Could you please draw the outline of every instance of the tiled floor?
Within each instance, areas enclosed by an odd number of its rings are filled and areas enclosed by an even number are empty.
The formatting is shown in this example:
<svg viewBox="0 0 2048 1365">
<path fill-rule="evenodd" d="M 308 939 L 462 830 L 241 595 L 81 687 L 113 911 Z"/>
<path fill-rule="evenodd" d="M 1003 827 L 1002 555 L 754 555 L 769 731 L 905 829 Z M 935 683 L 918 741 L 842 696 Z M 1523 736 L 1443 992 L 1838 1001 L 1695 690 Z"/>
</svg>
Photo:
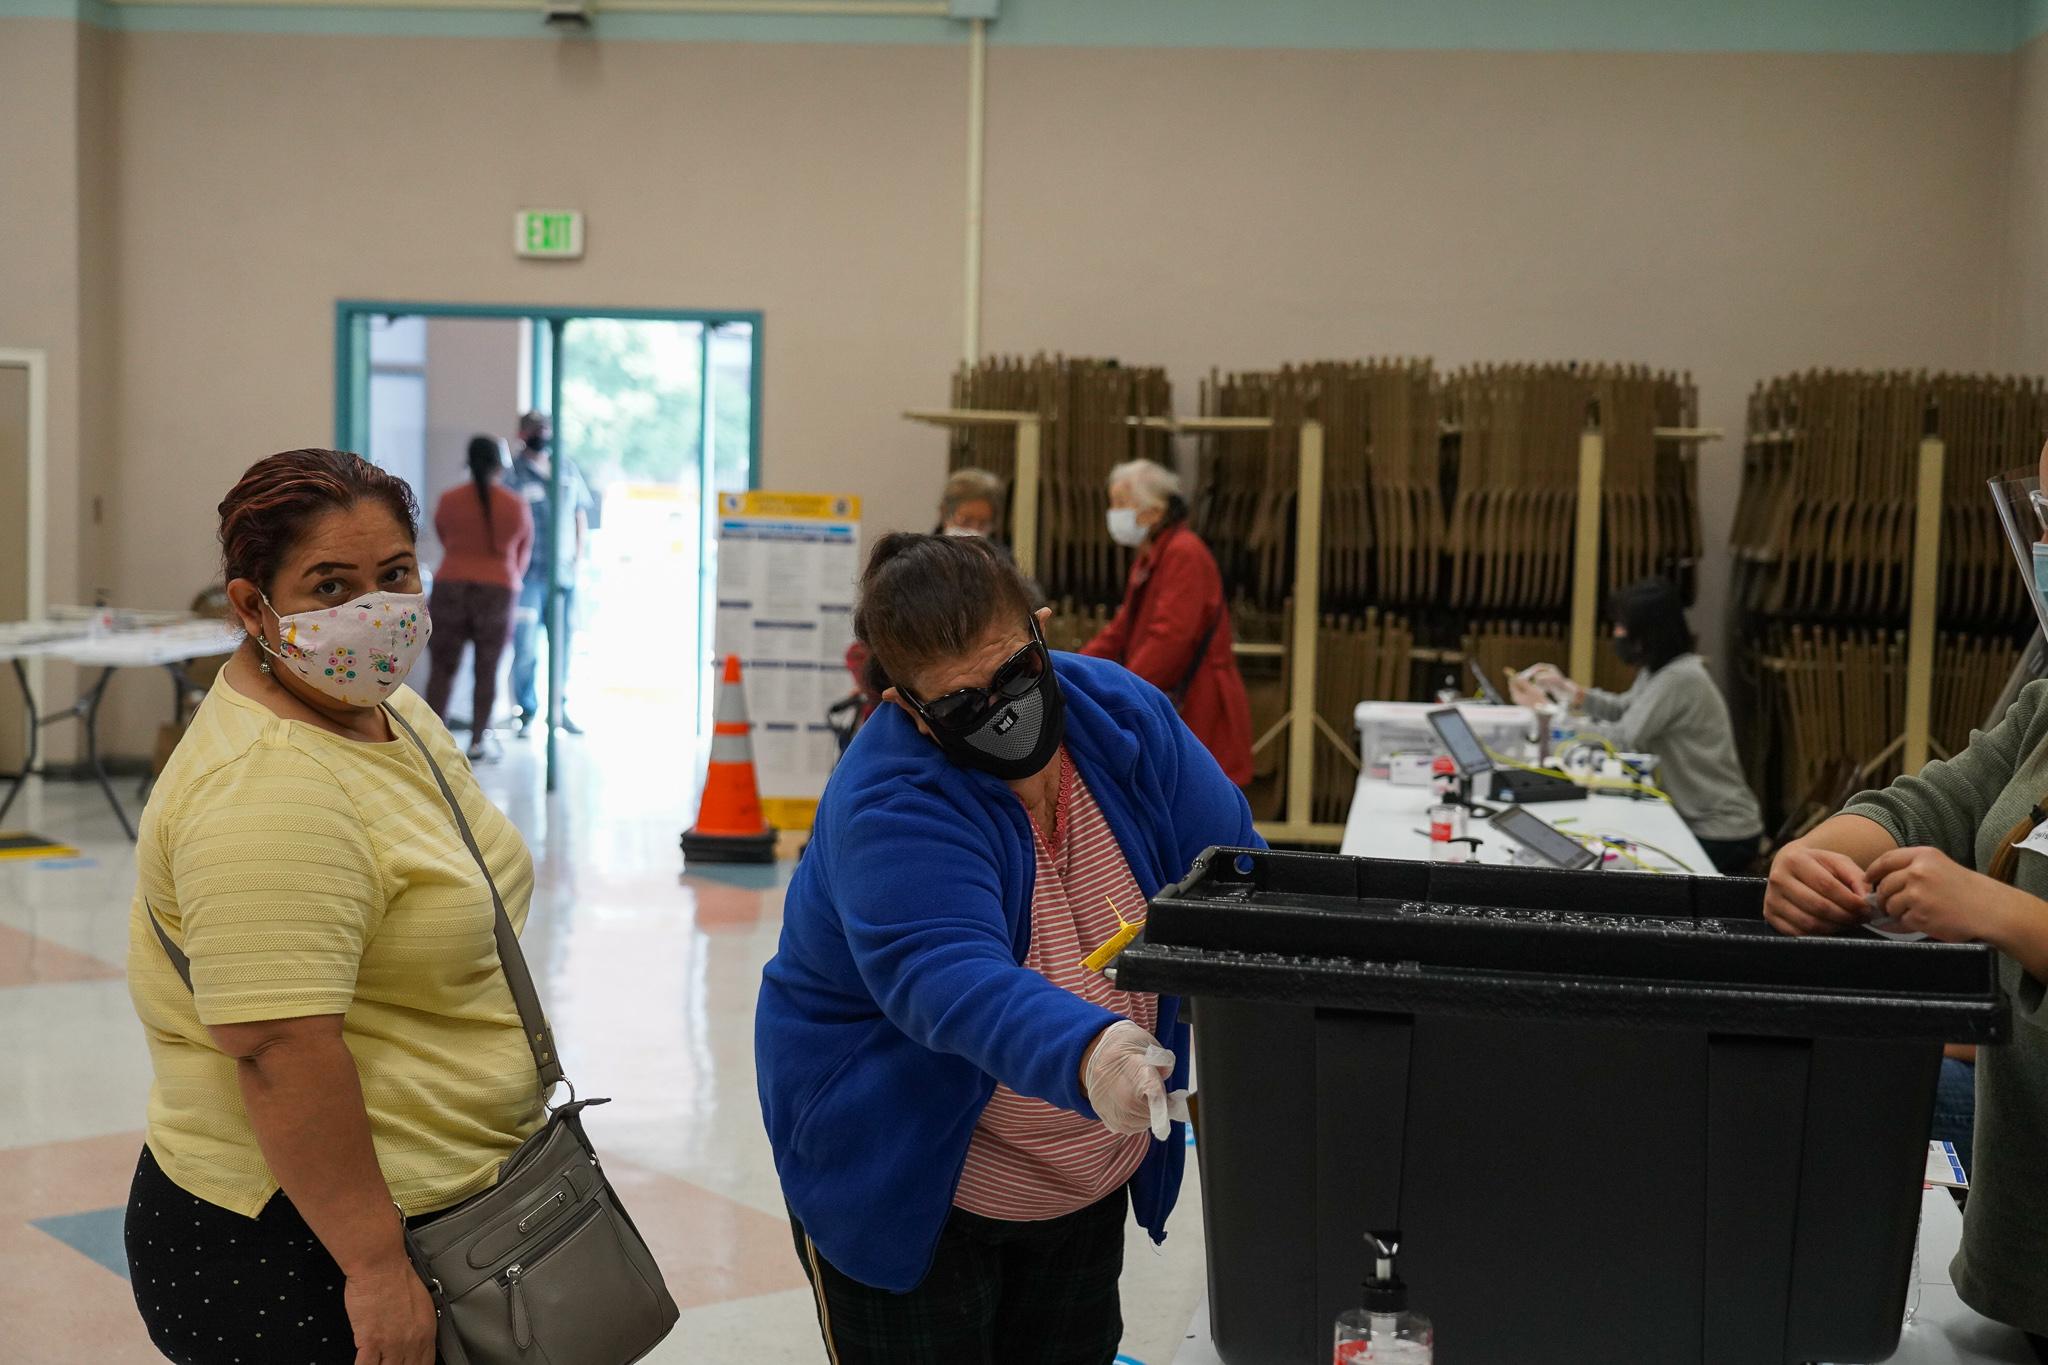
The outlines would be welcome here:
<svg viewBox="0 0 2048 1365">
<path fill-rule="evenodd" d="M 538 893 L 525 944 L 580 1092 L 616 1097 L 589 1119 L 684 1311 L 679 1327 L 651 1361 L 752 1365 L 825 1360 L 759 1122 L 752 1057 L 752 1013 L 760 968 L 777 943 L 786 866 L 681 876 L 676 836 L 693 815 L 693 765 L 686 750 L 650 742 L 646 728 L 619 722 L 562 742 L 566 774 L 555 798 L 543 799 L 533 745 L 509 741 L 506 761 L 484 769 L 484 784 L 526 832 L 538 862 Z M 121 1275 L 120 1213 L 139 1143 L 150 1069 L 122 978 L 133 857 L 97 789 L 73 784 L 32 784 L 7 823 L 78 844 L 84 857 L 55 864 L 0 861 L 0 1187 L 12 1195 L 0 1221 L 0 1359 L 25 1365 L 154 1361 Z M 1203 1280 L 1200 1198 L 1191 1175 L 1165 1249 L 1131 1229 L 1124 1282 L 1125 1360 L 1167 1365 L 1182 1341 Z"/>
</svg>

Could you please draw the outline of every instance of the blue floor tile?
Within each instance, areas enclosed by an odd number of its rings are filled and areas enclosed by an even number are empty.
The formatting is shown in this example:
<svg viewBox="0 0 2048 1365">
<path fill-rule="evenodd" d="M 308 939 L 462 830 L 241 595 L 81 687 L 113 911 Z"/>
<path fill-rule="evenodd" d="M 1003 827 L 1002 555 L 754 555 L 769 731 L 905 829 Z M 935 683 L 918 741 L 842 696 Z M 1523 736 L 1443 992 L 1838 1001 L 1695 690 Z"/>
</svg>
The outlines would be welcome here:
<svg viewBox="0 0 2048 1365">
<path fill-rule="evenodd" d="M 118 1207 L 33 1220 L 32 1226 L 72 1248 L 126 1280 L 129 1275 L 123 1236 L 125 1207 Z"/>
</svg>

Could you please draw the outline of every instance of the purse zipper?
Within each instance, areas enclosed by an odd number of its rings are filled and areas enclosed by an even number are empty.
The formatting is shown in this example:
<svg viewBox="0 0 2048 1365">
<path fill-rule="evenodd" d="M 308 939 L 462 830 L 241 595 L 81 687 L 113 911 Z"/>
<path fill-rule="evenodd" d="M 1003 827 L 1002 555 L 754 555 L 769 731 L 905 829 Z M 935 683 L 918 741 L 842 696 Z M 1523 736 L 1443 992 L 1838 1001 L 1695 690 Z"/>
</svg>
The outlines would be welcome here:
<svg viewBox="0 0 2048 1365">
<path fill-rule="evenodd" d="M 507 1267 L 498 1278 L 506 1290 L 509 1319 L 515 1345 L 522 1353 L 532 1346 L 531 1324 L 522 1289 L 523 1280 L 579 1231 L 588 1226 L 601 1213 L 601 1206 L 595 1198 L 552 1238 L 528 1257 Z"/>
</svg>

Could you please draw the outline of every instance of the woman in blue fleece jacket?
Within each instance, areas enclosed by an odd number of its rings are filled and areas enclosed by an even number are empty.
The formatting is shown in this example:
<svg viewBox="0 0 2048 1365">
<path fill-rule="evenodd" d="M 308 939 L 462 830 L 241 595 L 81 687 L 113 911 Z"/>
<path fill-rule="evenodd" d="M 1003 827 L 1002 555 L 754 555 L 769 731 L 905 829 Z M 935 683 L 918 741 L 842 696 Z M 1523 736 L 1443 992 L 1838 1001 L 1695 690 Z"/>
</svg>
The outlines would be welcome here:
<svg viewBox="0 0 2048 1365">
<path fill-rule="evenodd" d="M 976 539 L 893 535 L 879 542 L 863 576 L 855 628 L 893 684 L 833 774 L 787 896 L 781 946 L 765 969 L 757 1012 L 756 1059 L 765 1124 L 830 1357 L 839 1365 L 1033 1361 L 1108 1365 L 1122 1336 L 1118 1293 L 1126 1206 L 1157 1241 L 1176 1199 L 1186 1151 L 1178 1089 L 1185 1085 L 1189 1033 L 1175 999 L 1121 992 L 1079 962 L 1210 845 L 1258 845 L 1245 801 L 1159 691 L 1112 663 L 1047 651 L 1019 573 Z"/>
</svg>

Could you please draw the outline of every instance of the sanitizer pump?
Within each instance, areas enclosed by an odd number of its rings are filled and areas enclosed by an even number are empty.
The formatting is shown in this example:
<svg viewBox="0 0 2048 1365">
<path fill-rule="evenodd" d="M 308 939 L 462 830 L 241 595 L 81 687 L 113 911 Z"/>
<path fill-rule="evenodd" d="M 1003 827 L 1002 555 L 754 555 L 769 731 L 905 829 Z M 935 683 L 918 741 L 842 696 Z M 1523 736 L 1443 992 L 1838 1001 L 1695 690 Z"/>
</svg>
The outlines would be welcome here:
<svg viewBox="0 0 2048 1365">
<path fill-rule="evenodd" d="M 1399 1231 L 1368 1233 L 1374 1268 L 1364 1285 L 1364 1306 L 1340 1314 L 1335 1323 L 1334 1365 L 1433 1365 L 1433 1329 L 1427 1319 L 1409 1309 L 1407 1288 L 1395 1268 L 1400 1238 Z"/>
</svg>

